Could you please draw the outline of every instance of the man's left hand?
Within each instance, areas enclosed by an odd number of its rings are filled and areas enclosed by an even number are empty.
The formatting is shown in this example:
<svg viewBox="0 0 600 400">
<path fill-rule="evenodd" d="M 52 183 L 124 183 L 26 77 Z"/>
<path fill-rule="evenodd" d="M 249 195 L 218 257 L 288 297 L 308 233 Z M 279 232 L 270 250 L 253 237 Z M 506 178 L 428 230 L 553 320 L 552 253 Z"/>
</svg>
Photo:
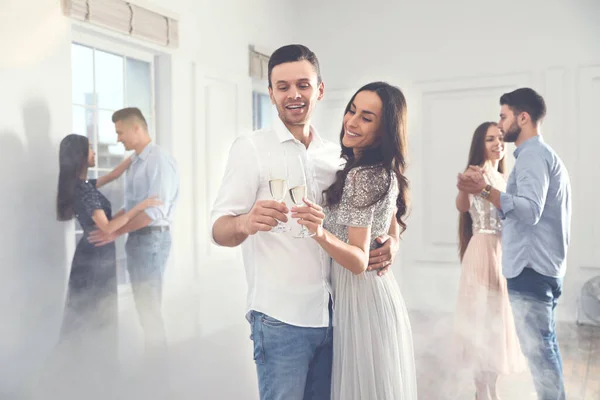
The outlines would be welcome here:
<svg viewBox="0 0 600 400">
<path fill-rule="evenodd" d="M 382 277 L 389 269 L 393 262 L 399 247 L 398 240 L 386 234 L 377 237 L 376 241 L 382 245 L 381 247 L 371 250 L 369 256 L 369 264 L 367 271 L 377 270 L 377 274 Z"/>
</svg>

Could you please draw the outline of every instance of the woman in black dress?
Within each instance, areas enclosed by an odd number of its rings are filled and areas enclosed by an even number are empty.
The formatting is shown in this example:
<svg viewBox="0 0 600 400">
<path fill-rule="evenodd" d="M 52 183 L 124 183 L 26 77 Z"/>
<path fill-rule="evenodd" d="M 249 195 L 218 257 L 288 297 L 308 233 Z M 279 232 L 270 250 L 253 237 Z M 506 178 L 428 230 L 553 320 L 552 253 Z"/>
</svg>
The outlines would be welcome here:
<svg viewBox="0 0 600 400">
<path fill-rule="evenodd" d="M 70 343 L 78 339 L 91 339 L 91 344 L 98 348 L 98 339 L 108 341 L 103 343 L 101 352 L 113 353 L 109 357 L 115 357 L 117 348 L 117 296 L 116 255 L 114 242 L 98 247 L 88 242 L 87 235 L 96 228 L 107 233 L 114 232 L 123 226 L 136 215 L 147 208 L 162 204 L 155 198 L 146 199 L 127 212 L 120 213 L 113 218 L 110 201 L 97 189 L 121 176 L 131 163 L 130 158 L 124 161 L 110 173 L 97 179 L 87 179 L 88 167 L 95 166 L 95 156 L 87 137 L 74 134 L 66 136 L 61 142 L 59 158 L 60 168 L 57 199 L 57 215 L 59 221 L 69 221 L 75 216 L 83 229 L 84 233 L 77 246 L 72 263 L 68 286 L 68 291 L 61 332 L 61 341 L 68 339 Z"/>
</svg>

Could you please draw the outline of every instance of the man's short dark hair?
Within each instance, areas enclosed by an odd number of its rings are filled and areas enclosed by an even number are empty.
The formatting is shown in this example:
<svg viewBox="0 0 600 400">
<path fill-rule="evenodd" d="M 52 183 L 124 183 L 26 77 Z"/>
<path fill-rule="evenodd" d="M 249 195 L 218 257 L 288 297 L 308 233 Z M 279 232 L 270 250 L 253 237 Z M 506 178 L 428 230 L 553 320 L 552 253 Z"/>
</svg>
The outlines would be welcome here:
<svg viewBox="0 0 600 400">
<path fill-rule="evenodd" d="M 146 130 L 148 128 L 147 123 L 140 109 L 135 107 L 128 107 L 115 111 L 112 116 L 112 122 L 115 123 L 118 121 L 124 121 L 129 120 L 133 118 L 138 120 Z"/>
<path fill-rule="evenodd" d="M 319 62 L 315 54 L 310 49 L 303 45 L 297 44 L 292 44 L 281 47 L 273 52 L 269 60 L 268 67 L 268 79 L 269 87 L 272 87 L 271 76 L 273 68 L 284 63 L 301 61 L 305 60 L 311 63 L 316 70 L 319 85 L 322 81 L 321 76 Z"/>
<path fill-rule="evenodd" d="M 530 116 L 532 123 L 535 124 L 542 121 L 546 114 L 546 105 L 544 99 L 537 92 L 530 88 L 521 88 L 511 92 L 503 94 L 500 99 L 500 105 L 507 105 L 512 110 L 515 115 L 517 115 L 523 112 L 527 112 Z"/>
</svg>

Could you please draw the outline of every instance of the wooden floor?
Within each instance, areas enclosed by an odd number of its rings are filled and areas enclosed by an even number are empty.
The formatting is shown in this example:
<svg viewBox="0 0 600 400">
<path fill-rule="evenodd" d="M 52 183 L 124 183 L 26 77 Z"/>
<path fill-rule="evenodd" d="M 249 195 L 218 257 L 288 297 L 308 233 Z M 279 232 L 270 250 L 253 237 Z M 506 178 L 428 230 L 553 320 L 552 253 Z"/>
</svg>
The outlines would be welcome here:
<svg viewBox="0 0 600 400">
<path fill-rule="evenodd" d="M 559 325 L 557 329 L 558 330 L 561 349 L 563 356 L 563 365 L 568 399 L 579 400 L 600 400 L 600 327 L 569 325 Z"/>
<path fill-rule="evenodd" d="M 449 336 L 450 315 L 426 316 L 419 313 L 410 313 L 414 337 L 419 389 L 419 400 L 471 400 L 475 398 L 475 389 L 469 372 L 457 371 L 449 360 L 447 340 Z M 565 384 L 568 400 L 600 400 L 600 327 L 573 324 L 559 323 L 557 329 L 560 349 L 562 354 Z M 528 371 L 518 374 L 508 375 L 500 377 L 498 386 L 499 394 L 503 400 L 538 400 L 530 375 Z"/>
<path fill-rule="evenodd" d="M 223 400 L 249 400 L 258 399 L 255 367 L 249 355 L 252 351 L 247 323 L 241 319 L 241 324 L 205 337 L 180 343 L 172 348 L 174 361 L 171 388 L 168 394 L 161 394 L 165 387 L 164 380 L 148 375 L 127 375 L 123 381 L 118 383 L 118 395 L 110 394 L 109 379 L 102 379 L 102 372 L 95 365 L 93 377 L 84 369 L 79 374 L 71 375 L 57 370 L 34 385 L 21 396 L 8 397 L 2 395 L 0 387 L 0 399 L 21 400 L 49 400 L 53 399 L 70 400 L 122 400 L 150 399 L 155 400 L 195 400 L 199 398 L 207 398 Z M 473 400 L 475 391 L 470 373 L 458 371 L 448 353 L 451 315 L 410 312 L 413 333 L 418 380 L 419 400 Z M 573 324 L 559 324 L 557 329 L 563 359 L 565 380 L 568 400 L 600 400 L 600 327 L 580 326 Z M 502 400 L 537 400 L 531 377 L 528 372 L 500 377 L 498 388 Z M 134 348 L 136 341 L 141 343 L 138 334 L 124 332 L 122 339 L 123 348 Z M 137 326 L 135 310 L 132 303 L 130 308 L 123 312 L 123 330 L 127 331 L 125 322 Z M 222 374 L 231 375 L 233 384 L 222 387 Z M 199 396 L 199 393 L 211 393 L 219 396 Z M 254 388 L 249 394 L 246 388 Z"/>
</svg>

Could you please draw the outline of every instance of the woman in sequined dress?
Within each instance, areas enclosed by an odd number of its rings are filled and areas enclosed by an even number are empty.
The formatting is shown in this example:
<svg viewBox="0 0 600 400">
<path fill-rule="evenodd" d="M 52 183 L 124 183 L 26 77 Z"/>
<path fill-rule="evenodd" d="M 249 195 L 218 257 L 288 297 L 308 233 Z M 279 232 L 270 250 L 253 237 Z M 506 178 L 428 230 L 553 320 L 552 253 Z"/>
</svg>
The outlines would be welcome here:
<svg viewBox="0 0 600 400">
<path fill-rule="evenodd" d="M 476 389 L 476 399 L 481 400 L 498 400 L 496 385 L 499 374 L 505 374 L 522 370 L 525 366 L 515 329 L 514 322 L 508 296 L 506 281 L 502 274 L 501 221 L 497 210 L 492 204 L 484 200 L 485 192 L 478 196 L 470 195 L 464 192 L 459 192 L 456 199 L 456 207 L 460 213 L 459 228 L 459 253 L 462 265 L 455 321 L 458 356 L 463 365 L 473 370 Z M 502 191 L 507 186 L 504 174 L 504 144 L 501 133 L 494 122 L 484 122 L 476 129 L 473 135 L 469 155 L 468 166 L 483 166 L 486 182 Z"/>
<path fill-rule="evenodd" d="M 367 269 L 370 249 L 378 247 L 376 237 L 395 227 L 397 238 L 406 227 L 404 219 L 407 210 L 408 182 L 404 175 L 406 150 L 406 101 L 400 89 L 383 82 L 374 82 L 363 87 L 354 95 L 346 107 L 341 135 L 342 156 L 346 161 L 344 169 L 338 172 L 334 183 L 325 192 L 325 210 L 310 202 L 308 207 L 293 209 L 292 217 L 301 218 L 300 222 L 315 234 L 314 238 L 333 260 L 331 274 L 334 295 L 333 332 L 334 351 L 332 377 L 332 400 L 417 400 L 417 395 L 413 343 L 410 323 L 404 301 L 392 270 L 381 277 Z"/>
</svg>

